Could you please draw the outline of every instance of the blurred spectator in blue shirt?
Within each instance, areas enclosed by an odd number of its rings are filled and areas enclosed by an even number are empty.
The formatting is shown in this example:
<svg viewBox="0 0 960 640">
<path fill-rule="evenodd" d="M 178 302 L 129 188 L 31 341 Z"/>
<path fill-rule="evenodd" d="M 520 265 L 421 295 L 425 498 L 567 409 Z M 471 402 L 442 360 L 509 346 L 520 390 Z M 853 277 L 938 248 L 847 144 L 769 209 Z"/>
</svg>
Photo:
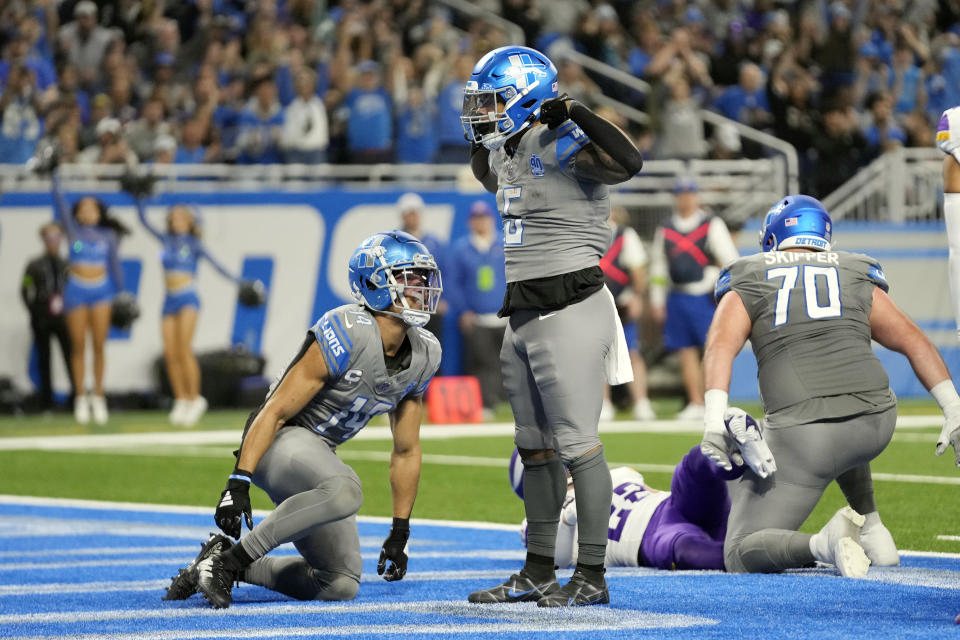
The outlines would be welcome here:
<svg viewBox="0 0 960 640">
<path fill-rule="evenodd" d="M 892 70 L 889 89 L 896 98 L 894 109 L 897 114 L 906 114 L 925 107 L 926 97 L 923 72 L 914 62 L 914 52 L 905 42 L 899 41 L 894 49 Z"/>
<path fill-rule="evenodd" d="M 349 162 L 360 164 L 390 162 L 392 158 L 392 112 L 391 101 L 381 82 L 379 64 L 368 59 L 357 66 L 359 76 L 355 88 L 348 93 L 344 101 L 343 109 L 339 116 L 346 121 L 347 158 Z"/>
<path fill-rule="evenodd" d="M 889 93 L 883 91 L 873 93 L 868 97 L 865 105 L 868 111 L 867 123 L 863 133 L 869 147 L 868 153 L 875 158 L 885 152 L 903 145 L 906 140 L 906 135 L 893 118 L 892 109 L 892 100 Z"/>
<path fill-rule="evenodd" d="M 240 128 L 240 117 L 243 109 L 244 79 L 239 74 L 230 77 L 221 92 L 219 103 L 212 113 L 212 123 L 218 133 L 222 148 L 222 159 L 229 162 L 235 160 L 239 152 L 237 144 Z"/>
<path fill-rule="evenodd" d="M 35 85 L 35 77 L 33 71 L 20 64 L 10 70 L 0 101 L 0 157 L 4 163 L 21 164 L 32 158 L 36 144 L 44 131 L 39 115 L 41 110 Z"/>
<path fill-rule="evenodd" d="M 497 404 L 504 399 L 499 358 L 507 318 L 500 318 L 497 313 L 502 304 L 505 290 L 504 253 L 502 241 L 497 233 L 493 209 L 485 200 L 477 200 L 471 207 L 468 218 L 469 235 L 453 241 L 444 272 L 444 294 L 448 301 L 452 313 L 457 316 L 462 339 L 465 374 L 477 377 L 480 383 L 484 410 L 489 414 Z"/>
<path fill-rule="evenodd" d="M 460 118 L 463 107 L 463 90 L 466 82 L 470 77 L 473 65 L 472 59 L 467 56 L 459 56 L 454 65 L 454 75 L 442 89 L 437 97 L 437 108 L 439 132 L 439 148 L 436 158 L 437 163 L 465 163 L 469 158 L 470 144 L 465 140 L 463 128 Z"/>
<path fill-rule="evenodd" d="M 16 30 L 6 48 L 4 57 L 0 62 L 0 83 L 6 84 L 11 67 L 21 65 L 33 71 L 36 81 L 36 89 L 43 92 L 57 83 L 57 76 L 52 64 L 48 61 L 30 52 L 30 43 L 26 34 L 20 30 Z"/>
<path fill-rule="evenodd" d="M 739 83 L 725 90 L 716 101 L 715 107 L 724 116 L 755 128 L 765 128 L 772 120 L 766 94 L 764 76 L 759 66 L 749 62 L 741 65 L 739 76 Z"/>
<path fill-rule="evenodd" d="M 276 89 L 272 76 L 266 75 L 254 79 L 252 90 L 253 95 L 239 118 L 239 131 L 237 142 L 240 152 L 237 163 L 246 164 L 271 164 L 281 162 L 279 142 L 284 121 L 284 114 L 276 98 Z"/>
<path fill-rule="evenodd" d="M 316 75 L 312 70 L 304 67 L 297 72 L 295 80 L 296 97 L 284 111 L 285 120 L 282 132 L 281 145 L 283 149 L 285 162 L 294 163 L 313 164 L 326 162 L 329 137 L 327 114 L 323 101 L 315 95 Z"/>
<path fill-rule="evenodd" d="M 177 148 L 173 162 L 176 164 L 198 164 L 208 161 L 208 151 L 207 147 L 203 145 L 204 129 L 203 123 L 199 120 L 195 118 L 191 118 L 184 123 L 181 134 L 181 141 Z"/>
<path fill-rule="evenodd" d="M 406 100 L 397 113 L 397 135 L 396 160 L 400 163 L 428 163 L 432 162 L 437 151 L 436 108 L 432 101 L 425 100 L 423 90 L 419 87 L 411 87 L 408 91 Z"/>
</svg>

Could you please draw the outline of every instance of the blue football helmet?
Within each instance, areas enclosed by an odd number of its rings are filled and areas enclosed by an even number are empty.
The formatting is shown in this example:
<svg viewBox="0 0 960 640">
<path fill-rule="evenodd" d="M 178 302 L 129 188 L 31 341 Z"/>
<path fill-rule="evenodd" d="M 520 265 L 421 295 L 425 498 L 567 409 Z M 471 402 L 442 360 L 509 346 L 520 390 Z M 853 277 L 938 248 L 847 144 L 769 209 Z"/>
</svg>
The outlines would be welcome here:
<svg viewBox="0 0 960 640">
<path fill-rule="evenodd" d="M 821 202 L 812 197 L 803 195 L 788 195 L 771 208 L 766 214 L 760 234 L 760 243 L 763 252 L 793 248 L 805 248 L 820 251 L 831 251 L 832 222 L 829 214 Z"/>
<path fill-rule="evenodd" d="M 542 102 L 558 95 L 557 68 L 545 55 L 531 48 L 519 46 L 507 46 L 490 51 L 478 61 L 465 88 L 461 121 L 467 138 L 491 150 L 499 149 L 507 139 L 532 125 L 538 119 Z"/>
<path fill-rule="evenodd" d="M 436 311 L 442 290 L 441 275 L 435 259 L 421 242 L 411 234 L 397 230 L 375 234 L 365 239 L 351 256 L 348 267 L 351 292 L 357 303 L 376 311 L 401 318 L 407 324 L 413 326 L 423 326 Z M 403 309 L 398 313 L 389 310 L 393 305 Z"/>
</svg>

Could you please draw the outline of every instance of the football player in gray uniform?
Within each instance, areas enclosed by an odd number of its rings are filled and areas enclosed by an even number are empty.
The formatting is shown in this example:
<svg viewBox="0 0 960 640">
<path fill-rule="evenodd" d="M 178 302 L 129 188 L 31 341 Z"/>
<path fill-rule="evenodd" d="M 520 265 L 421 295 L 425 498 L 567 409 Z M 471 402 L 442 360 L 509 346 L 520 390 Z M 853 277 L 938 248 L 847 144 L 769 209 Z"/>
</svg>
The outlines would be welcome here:
<svg viewBox="0 0 960 640">
<path fill-rule="evenodd" d="M 871 338 L 887 348 L 906 355 L 916 375 L 941 406 L 945 419 L 938 452 L 950 441 L 960 462 L 960 400 L 945 364 L 933 344 L 887 294 L 888 285 L 880 265 L 868 256 L 831 250 L 832 221 L 820 202 L 807 196 L 791 194 L 768 211 L 761 232 L 762 252 L 736 261 L 720 274 L 716 288 L 718 307 L 709 332 L 704 361 L 707 393 L 705 427 L 701 450 L 719 466 L 730 469 L 730 456 L 738 451 L 752 469 L 731 487 L 732 504 L 724 546 L 725 566 L 730 572 L 776 572 L 818 561 L 837 566 L 843 576 L 863 577 L 871 562 L 859 543 L 861 533 L 880 525 L 867 464 L 889 444 L 896 421 L 897 403 L 885 371 L 871 348 Z M 733 359 L 749 338 L 759 366 L 758 378 L 766 422 L 762 440 L 756 433 L 727 436 L 723 423 Z M 836 479 L 855 508 L 843 507 L 818 534 L 811 535 L 798 532 L 828 484 Z"/>
<path fill-rule="evenodd" d="M 235 545 L 218 533 L 204 545 L 199 556 L 175 577 L 164 599 L 184 599 L 198 590 L 214 608 L 228 607 L 232 600 L 231 585 L 238 581 L 264 586 L 301 600 L 350 600 L 357 594 L 362 565 L 356 515 L 362 503 L 361 482 L 354 471 L 335 454 L 337 446 L 353 437 L 375 415 L 388 413 L 393 436 L 390 476 L 393 499 L 393 525 L 381 551 L 377 572 L 389 581 L 403 579 L 407 566 L 406 543 L 410 533 L 409 520 L 417 491 L 421 462 L 419 438 L 423 393 L 441 363 L 441 344 L 422 327 L 436 310 L 442 289 L 439 270 L 432 255 L 416 238 L 399 230 L 369 236 L 353 254 L 349 263 L 349 279 L 355 302 L 326 312 L 307 333 L 303 345 L 257 410 L 248 419 L 235 465 L 216 509 L 215 521 L 224 533 L 240 539 L 242 518 L 251 532 Z M 248 491 L 251 483 L 262 488 L 277 507 L 254 528 Z M 267 552 L 286 542 L 293 542 L 300 556 L 270 557 Z"/>
<path fill-rule="evenodd" d="M 500 315 L 509 319 L 500 358 L 503 378 L 516 423 L 515 442 L 525 465 L 525 509 L 529 525 L 527 558 L 522 570 L 500 585 L 470 594 L 468 600 L 475 603 L 537 601 L 539 606 L 589 605 L 610 602 L 604 575 L 604 561 L 612 486 L 597 428 L 605 383 L 620 384 L 632 379 L 629 356 L 612 296 L 605 287 L 599 261 L 610 245 L 608 185 L 627 181 L 642 168 L 642 156 L 627 135 L 577 101 L 558 96 L 557 69 L 545 55 L 531 48 L 511 46 L 490 51 L 477 63 L 465 88 L 462 120 L 467 137 L 472 141 L 471 165 L 474 175 L 496 198 L 503 223 L 507 289 Z M 572 579 L 561 588 L 554 574 L 555 539 L 566 488 L 564 463 L 571 472 L 579 504 L 578 564 Z"/>
</svg>

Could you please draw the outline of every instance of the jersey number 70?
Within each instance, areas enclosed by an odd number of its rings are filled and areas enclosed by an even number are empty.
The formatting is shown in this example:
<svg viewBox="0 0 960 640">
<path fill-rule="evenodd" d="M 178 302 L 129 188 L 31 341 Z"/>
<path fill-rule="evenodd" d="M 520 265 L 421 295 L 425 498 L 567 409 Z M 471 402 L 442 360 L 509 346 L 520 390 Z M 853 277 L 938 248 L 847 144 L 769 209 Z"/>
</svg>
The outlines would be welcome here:
<svg viewBox="0 0 960 640">
<path fill-rule="evenodd" d="M 804 300 L 807 317 L 811 319 L 822 319 L 842 316 L 842 309 L 838 271 L 836 267 L 825 267 L 809 265 L 797 266 L 772 268 L 767 271 L 767 280 L 782 278 L 781 285 L 777 292 L 775 304 L 774 327 L 778 327 L 789 322 L 790 298 L 803 270 L 802 286 L 805 296 Z M 825 298 L 826 304 L 820 305 L 821 298 Z"/>
</svg>

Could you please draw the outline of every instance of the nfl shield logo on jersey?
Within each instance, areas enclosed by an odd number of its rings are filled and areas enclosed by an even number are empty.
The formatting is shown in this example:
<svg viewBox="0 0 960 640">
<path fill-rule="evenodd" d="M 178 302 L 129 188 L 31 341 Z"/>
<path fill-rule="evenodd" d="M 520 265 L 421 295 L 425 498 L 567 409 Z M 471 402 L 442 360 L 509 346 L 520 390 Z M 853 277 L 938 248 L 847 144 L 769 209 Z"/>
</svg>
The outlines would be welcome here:
<svg viewBox="0 0 960 640">
<path fill-rule="evenodd" d="M 545 173 L 543 164 L 541 158 L 536 154 L 532 154 L 530 160 L 530 167 L 532 175 L 536 178 L 543 177 Z"/>
</svg>

